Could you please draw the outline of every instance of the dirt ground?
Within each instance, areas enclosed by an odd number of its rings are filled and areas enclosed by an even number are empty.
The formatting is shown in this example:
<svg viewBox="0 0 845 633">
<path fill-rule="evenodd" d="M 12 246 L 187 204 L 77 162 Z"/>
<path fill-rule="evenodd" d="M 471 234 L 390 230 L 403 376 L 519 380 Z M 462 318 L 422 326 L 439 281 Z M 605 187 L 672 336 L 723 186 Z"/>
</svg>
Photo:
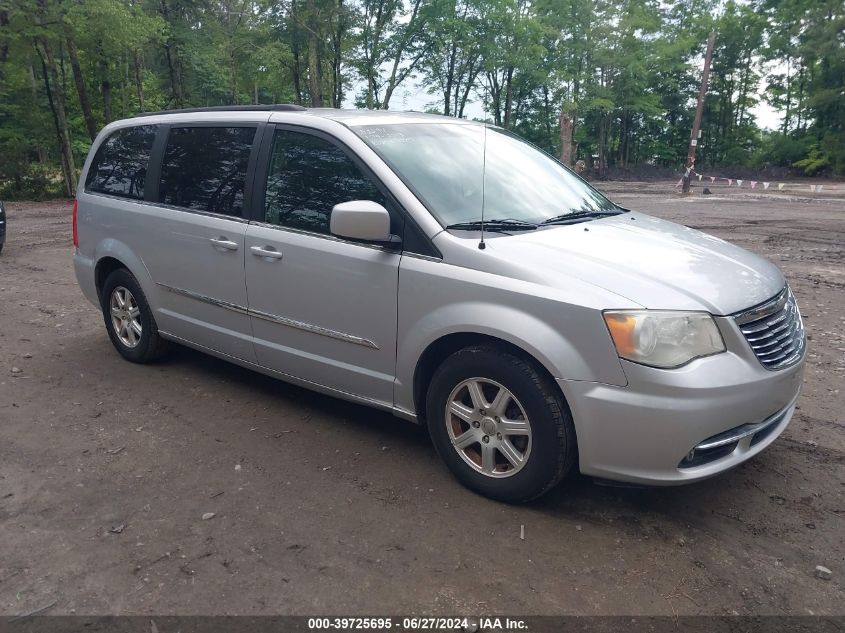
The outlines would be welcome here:
<svg viewBox="0 0 845 633">
<path fill-rule="evenodd" d="M 610 488 L 576 475 L 532 506 L 505 506 L 474 495 L 455 482 L 439 462 L 424 430 L 384 414 L 305 391 L 182 348 L 151 367 L 123 362 L 109 343 L 98 311 L 83 299 L 71 269 L 70 202 L 9 204 L 9 238 L 0 260 L 0 614 L 22 614 L 41 609 L 50 614 L 691 614 L 844 614 L 845 598 L 845 192 L 808 194 L 714 190 L 714 195 L 680 198 L 669 183 L 609 183 L 602 187 L 620 204 L 708 231 L 768 257 L 784 269 L 799 300 L 811 338 L 804 393 L 791 426 L 766 452 L 733 471 L 695 486 L 664 489 Z M 832 580 L 821 580 L 813 574 L 817 564 L 832 569 Z"/>
</svg>

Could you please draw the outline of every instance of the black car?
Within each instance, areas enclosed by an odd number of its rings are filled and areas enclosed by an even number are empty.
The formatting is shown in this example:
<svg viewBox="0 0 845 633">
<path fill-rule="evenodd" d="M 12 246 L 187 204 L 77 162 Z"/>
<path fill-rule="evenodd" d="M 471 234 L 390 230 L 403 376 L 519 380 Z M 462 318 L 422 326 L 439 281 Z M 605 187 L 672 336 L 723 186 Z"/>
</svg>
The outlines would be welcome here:
<svg viewBox="0 0 845 633">
<path fill-rule="evenodd" d="M 6 234 L 6 214 L 4 204 L 1 200 L 0 203 L 0 251 L 1 253 L 5 242 Z"/>
</svg>

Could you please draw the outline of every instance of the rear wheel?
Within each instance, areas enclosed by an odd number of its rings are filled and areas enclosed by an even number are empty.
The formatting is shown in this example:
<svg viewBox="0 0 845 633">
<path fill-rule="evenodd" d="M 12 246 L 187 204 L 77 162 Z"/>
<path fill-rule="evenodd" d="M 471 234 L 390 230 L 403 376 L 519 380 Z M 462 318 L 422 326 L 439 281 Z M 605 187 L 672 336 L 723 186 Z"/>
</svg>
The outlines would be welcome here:
<svg viewBox="0 0 845 633">
<path fill-rule="evenodd" d="M 114 346 L 123 357 L 133 362 L 146 363 L 158 358 L 166 349 L 166 342 L 160 337 L 152 312 L 140 286 L 132 274 L 127 269 L 117 269 L 107 276 L 101 292 L 101 305 L 107 331 Z"/>
<path fill-rule="evenodd" d="M 435 372 L 428 390 L 426 412 L 430 434 L 437 450 L 455 476 L 466 486 L 483 495 L 506 502 L 525 502 L 544 494 L 560 481 L 575 462 L 576 448 L 575 432 L 570 413 L 556 385 L 534 363 L 492 346 L 475 346 L 463 349 L 449 357 Z"/>
</svg>

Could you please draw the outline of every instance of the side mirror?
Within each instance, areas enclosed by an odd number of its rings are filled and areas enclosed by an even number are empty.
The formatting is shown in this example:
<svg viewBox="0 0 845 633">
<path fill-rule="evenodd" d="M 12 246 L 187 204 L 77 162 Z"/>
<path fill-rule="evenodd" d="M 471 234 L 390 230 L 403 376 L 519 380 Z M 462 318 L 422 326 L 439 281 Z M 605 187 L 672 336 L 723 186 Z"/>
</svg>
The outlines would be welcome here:
<svg viewBox="0 0 845 633">
<path fill-rule="evenodd" d="M 396 238 L 390 234 L 390 217 L 388 211 L 381 205 L 375 202 L 367 200 L 356 200 L 338 204 L 333 207 L 330 217 L 330 234 L 350 239 L 377 242 L 393 242 Z"/>
</svg>

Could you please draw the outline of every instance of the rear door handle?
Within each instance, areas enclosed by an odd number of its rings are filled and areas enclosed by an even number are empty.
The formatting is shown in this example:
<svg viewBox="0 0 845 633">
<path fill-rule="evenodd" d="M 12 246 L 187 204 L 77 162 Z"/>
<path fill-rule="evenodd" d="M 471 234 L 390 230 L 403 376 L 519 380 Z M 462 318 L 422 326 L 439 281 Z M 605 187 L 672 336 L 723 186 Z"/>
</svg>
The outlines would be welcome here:
<svg viewBox="0 0 845 633">
<path fill-rule="evenodd" d="M 210 241 L 214 247 L 226 250 L 233 251 L 238 250 L 239 244 L 222 236 L 219 238 L 211 238 Z"/>
<path fill-rule="evenodd" d="M 277 260 L 283 257 L 282 253 L 270 247 L 252 246 L 250 249 L 253 255 L 264 258 Z"/>
</svg>

